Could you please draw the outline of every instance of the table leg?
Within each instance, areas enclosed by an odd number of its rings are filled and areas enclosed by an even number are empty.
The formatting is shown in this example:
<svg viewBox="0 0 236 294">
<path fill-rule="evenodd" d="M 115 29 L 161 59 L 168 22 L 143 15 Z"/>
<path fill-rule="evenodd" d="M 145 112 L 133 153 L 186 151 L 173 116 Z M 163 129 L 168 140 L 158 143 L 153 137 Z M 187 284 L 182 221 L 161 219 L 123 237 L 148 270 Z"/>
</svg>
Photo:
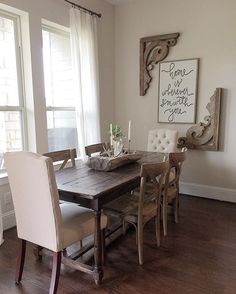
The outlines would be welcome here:
<svg viewBox="0 0 236 294">
<path fill-rule="evenodd" d="M 102 251 L 101 232 L 101 211 L 94 211 L 95 219 L 95 226 L 94 245 L 94 279 L 96 284 L 99 284 L 101 281 L 103 277 L 103 273 L 102 260 Z"/>
</svg>

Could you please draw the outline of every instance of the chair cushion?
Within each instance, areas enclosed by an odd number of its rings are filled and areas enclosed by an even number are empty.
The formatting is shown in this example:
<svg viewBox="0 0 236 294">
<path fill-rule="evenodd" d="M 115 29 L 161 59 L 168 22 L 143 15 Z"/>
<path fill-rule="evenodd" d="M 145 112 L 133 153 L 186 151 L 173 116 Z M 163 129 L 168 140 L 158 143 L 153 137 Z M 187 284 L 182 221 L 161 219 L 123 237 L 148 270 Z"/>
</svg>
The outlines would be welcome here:
<svg viewBox="0 0 236 294">
<path fill-rule="evenodd" d="M 108 203 L 104 206 L 104 213 L 107 214 L 117 216 L 115 215 L 122 217 L 127 213 L 134 209 L 137 209 L 138 205 L 138 203 L 136 197 L 136 196 L 129 194 L 131 193 L 126 193 L 119 197 Z"/>
<path fill-rule="evenodd" d="M 150 202 L 145 202 L 143 206 L 143 210 L 142 212 L 143 218 L 143 222 L 145 223 L 149 220 L 156 216 L 157 215 L 157 211 L 158 207 L 156 203 L 153 201 L 148 201 Z M 137 208 L 132 210 L 127 214 L 124 216 L 124 220 L 129 221 L 127 222 L 137 223 L 138 221 L 138 206 Z"/>
<path fill-rule="evenodd" d="M 95 221 L 93 211 L 89 209 L 81 207 L 77 205 L 68 203 L 64 203 L 60 205 L 63 223 L 62 229 L 61 230 L 63 238 L 63 249 L 67 247 L 89 235 L 94 234 L 95 230 Z M 107 224 L 107 217 L 103 214 L 101 214 L 101 229 L 105 228 Z"/>
<path fill-rule="evenodd" d="M 107 204 L 104 209 L 105 214 L 119 217 L 122 219 L 124 218 L 125 220 L 130 222 L 137 223 L 138 219 L 139 194 L 139 193 L 133 191 L 133 195 L 128 193 L 123 195 Z M 143 203 L 143 216 L 144 222 L 145 222 L 150 219 L 156 215 L 157 215 L 157 204 L 153 201 L 153 197 L 147 197 L 150 195 L 146 195 L 145 199 Z"/>
</svg>

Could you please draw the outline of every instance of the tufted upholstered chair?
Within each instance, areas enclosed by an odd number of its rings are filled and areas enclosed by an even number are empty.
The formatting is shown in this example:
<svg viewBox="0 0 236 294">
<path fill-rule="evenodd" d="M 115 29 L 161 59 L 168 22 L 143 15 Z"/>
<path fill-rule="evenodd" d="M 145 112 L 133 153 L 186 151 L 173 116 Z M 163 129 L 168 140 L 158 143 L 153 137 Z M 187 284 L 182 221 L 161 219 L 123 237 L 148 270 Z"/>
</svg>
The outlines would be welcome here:
<svg viewBox="0 0 236 294">
<path fill-rule="evenodd" d="M 163 152 L 165 153 L 174 152 L 176 148 L 177 144 L 178 132 L 173 130 L 163 129 L 157 129 L 153 130 L 150 130 L 148 136 L 148 142 L 147 151 L 156 152 Z"/>
<path fill-rule="evenodd" d="M 94 233 L 95 229 L 95 225 L 93 213 L 91 210 L 71 204 L 67 204 L 59 205 L 59 196 L 56 184 L 52 160 L 53 159 L 29 152 L 12 152 L 6 153 L 4 158 L 11 190 L 15 212 L 18 238 L 18 251 L 15 280 L 17 284 L 21 281 L 24 264 L 26 245 L 26 241 L 28 241 L 53 251 L 53 265 L 50 289 L 49 294 L 56 293 L 59 279 L 61 260 L 61 253 L 65 248 Z M 101 227 L 103 230 L 106 226 L 107 220 L 106 216 L 102 215 L 101 220 Z"/>
</svg>

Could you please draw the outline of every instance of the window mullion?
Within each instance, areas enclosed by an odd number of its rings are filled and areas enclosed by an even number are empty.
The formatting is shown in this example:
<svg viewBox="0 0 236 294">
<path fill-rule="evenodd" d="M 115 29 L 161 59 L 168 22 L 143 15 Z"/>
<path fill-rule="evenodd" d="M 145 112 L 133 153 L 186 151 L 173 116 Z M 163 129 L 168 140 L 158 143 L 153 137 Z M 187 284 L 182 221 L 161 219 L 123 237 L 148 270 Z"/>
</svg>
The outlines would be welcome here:
<svg viewBox="0 0 236 294">
<path fill-rule="evenodd" d="M 20 39 L 21 34 L 20 23 L 19 18 L 15 18 L 17 19 L 14 19 L 14 27 L 15 45 L 16 59 L 16 63 L 18 87 L 19 102 L 20 106 L 24 106 L 24 93 L 23 72 L 23 68 L 22 64 L 23 64 L 22 60 L 21 45 Z"/>
<path fill-rule="evenodd" d="M 47 106 L 47 111 L 75 111 L 75 107 L 61 107 L 51 106 Z"/>
<path fill-rule="evenodd" d="M 24 109 L 24 107 L 22 106 L 0 106 L 0 111 L 23 111 Z"/>
</svg>

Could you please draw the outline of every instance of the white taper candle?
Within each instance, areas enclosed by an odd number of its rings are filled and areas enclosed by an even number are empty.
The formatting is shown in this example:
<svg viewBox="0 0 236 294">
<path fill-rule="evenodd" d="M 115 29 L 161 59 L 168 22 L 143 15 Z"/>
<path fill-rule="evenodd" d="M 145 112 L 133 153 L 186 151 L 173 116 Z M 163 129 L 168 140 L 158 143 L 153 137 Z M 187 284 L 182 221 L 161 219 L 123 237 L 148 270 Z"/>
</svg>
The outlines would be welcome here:
<svg viewBox="0 0 236 294">
<path fill-rule="evenodd" d="M 112 127 L 112 122 L 110 125 L 110 146 L 113 146 L 113 140 Z"/>
<path fill-rule="evenodd" d="M 128 129 L 128 141 L 131 141 L 131 120 L 129 120 Z"/>
</svg>

